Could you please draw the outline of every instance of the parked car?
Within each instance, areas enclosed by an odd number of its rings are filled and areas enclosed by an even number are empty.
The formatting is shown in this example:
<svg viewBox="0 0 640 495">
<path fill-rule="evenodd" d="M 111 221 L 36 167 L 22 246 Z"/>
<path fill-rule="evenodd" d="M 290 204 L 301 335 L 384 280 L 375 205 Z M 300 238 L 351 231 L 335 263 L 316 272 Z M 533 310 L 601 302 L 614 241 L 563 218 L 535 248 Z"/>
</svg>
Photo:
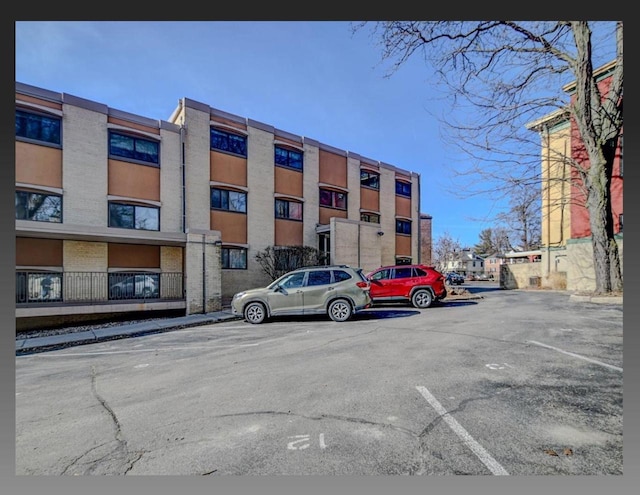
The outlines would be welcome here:
<svg viewBox="0 0 640 495">
<path fill-rule="evenodd" d="M 136 274 L 129 274 L 122 276 L 115 274 L 111 274 L 109 295 L 110 299 L 126 299 L 149 298 L 155 298 L 159 297 L 158 282 L 158 275 Z"/>
<path fill-rule="evenodd" d="M 371 306 L 371 299 L 369 294 L 370 284 L 363 274 L 361 269 L 344 265 L 320 266 L 302 268 L 289 272 L 265 287 L 252 289 L 234 294 L 231 305 L 233 314 L 242 315 L 245 320 L 253 324 L 258 324 L 273 316 L 296 315 L 310 315 L 327 314 L 333 321 L 342 322 L 350 319 L 352 315 Z"/>
<path fill-rule="evenodd" d="M 450 285 L 460 285 L 464 283 L 465 279 L 463 275 L 453 272 L 448 272 L 445 278 L 446 283 Z"/>
<path fill-rule="evenodd" d="M 447 294 L 444 275 L 431 266 L 416 264 L 414 265 L 402 265 L 382 267 L 366 275 L 371 284 L 370 294 L 374 305 L 386 302 L 408 302 L 417 308 L 429 308 L 434 301 L 439 301 L 445 298 Z"/>
</svg>

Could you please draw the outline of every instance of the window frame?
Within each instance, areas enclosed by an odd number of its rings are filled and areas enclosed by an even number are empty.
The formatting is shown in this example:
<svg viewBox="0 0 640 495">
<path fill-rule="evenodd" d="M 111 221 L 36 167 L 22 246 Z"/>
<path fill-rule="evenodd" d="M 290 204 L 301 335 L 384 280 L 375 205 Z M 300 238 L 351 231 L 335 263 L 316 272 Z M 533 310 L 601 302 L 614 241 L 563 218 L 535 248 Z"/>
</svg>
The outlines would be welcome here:
<svg viewBox="0 0 640 495">
<path fill-rule="evenodd" d="M 19 114 L 24 114 L 24 125 L 20 125 L 20 129 L 24 128 L 25 132 L 24 134 L 18 134 L 18 129 L 16 128 L 15 136 L 18 140 L 26 142 L 60 148 L 62 147 L 62 119 L 61 117 L 43 112 L 34 111 L 23 108 L 15 108 L 15 119 L 17 124 L 18 120 Z M 43 125 L 42 124 L 45 119 L 57 124 L 57 132 L 53 132 L 54 139 L 43 139 L 42 134 Z M 29 117 L 40 123 L 38 127 L 39 133 L 38 131 L 39 136 L 27 135 L 29 130 L 28 121 Z"/>
<path fill-rule="evenodd" d="M 372 223 L 380 224 L 380 214 L 371 213 L 365 212 L 361 212 L 360 219 L 360 220 L 365 222 Z M 371 217 L 377 217 L 377 221 L 372 220 Z"/>
<path fill-rule="evenodd" d="M 63 195 L 60 194 L 20 190 L 15 190 L 15 198 L 17 199 L 18 195 L 27 195 L 28 197 L 25 204 L 28 204 L 31 196 L 42 196 L 46 198 L 54 198 L 59 199 L 59 209 L 60 215 L 58 221 L 52 221 L 51 218 L 57 218 L 53 216 L 48 217 L 48 219 L 28 218 L 19 218 L 18 215 L 19 209 L 15 207 L 15 220 L 34 221 L 52 223 L 63 223 Z M 45 199 L 41 205 L 41 208 L 47 200 Z M 34 213 L 38 213 L 37 209 Z M 15 199 L 14 204 L 15 206 Z"/>
<path fill-rule="evenodd" d="M 161 143 L 156 140 L 139 136 L 133 133 L 113 129 L 109 129 L 108 136 L 108 157 L 111 159 L 145 165 L 160 168 Z M 130 152 L 131 156 L 115 153 L 111 150 L 124 149 L 115 147 L 111 140 L 116 136 L 122 138 L 132 141 L 132 149 Z M 138 150 L 137 143 L 151 145 L 156 148 L 154 153 L 144 153 Z M 144 158 L 148 155 L 151 159 Z"/>
<path fill-rule="evenodd" d="M 247 202 L 248 196 L 246 192 L 216 187 L 210 187 L 210 210 L 225 211 L 235 213 L 247 214 Z M 244 198 L 243 202 L 244 210 L 234 209 L 231 208 L 232 202 L 230 198 L 230 194 L 236 194 L 241 196 Z M 214 191 L 220 194 L 220 202 L 219 206 L 214 206 Z M 225 201 L 227 206 L 226 208 L 224 207 Z"/>
<path fill-rule="evenodd" d="M 211 126 L 210 129 L 210 149 L 213 150 L 230 154 L 236 156 L 247 158 L 248 152 L 248 147 L 247 136 L 239 133 L 232 132 Z M 225 143 L 224 146 L 216 146 L 221 143 Z M 217 135 L 217 139 L 214 139 L 214 135 Z M 237 145 L 241 142 L 240 146 Z"/>
<path fill-rule="evenodd" d="M 398 179 L 396 179 L 396 185 L 395 189 L 396 191 L 396 195 L 408 198 L 412 198 L 411 191 L 412 183 Z"/>
<path fill-rule="evenodd" d="M 304 154 L 302 151 L 289 148 L 285 147 L 281 145 L 274 145 L 274 161 L 275 165 L 281 167 L 286 168 L 292 170 L 303 172 L 304 170 Z M 298 161 L 293 159 L 292 160 L 292 155 L 299 155 L 299 159 L 300 167 L 291 164 Z M 284 164 L 282 161 L 282 156 L 284 156 Z M 278 160 L 279 156 L 281 157 L 281 161 Z M 280 151 L 281 155 L 278 155 Z"/>
<path fill-rule="evenodd" d="M 227 270 L 247 270 L 248 266 L 248 249 L 240 247 L 232 246 L 223 246 L 221 249 L 221 268 Z M 243 266 L 231 266 L 231 251 L 242 252 L 242 257 L 241 261 Z"/>
<path fill-rule="evenodd" d="M 334 190 L 320 187 L 319 192 L 319 206 L 329 208 L 342 210 L 347 212 L 348 206 L 348 192 Z M 331 194 L 331 204 L 329 205 L 322 202 L 322 192 Z M 336 199 L 337 195 L 344 195 L 344 207 L 337 206 L 337 201 Z"/>
<path fill-rule="evenodd" d="M 371 171 L 366 169 L 360 169 L 360 183 L 361 187 L 363 187 L 375 190 L 380 190 L 380 173 Z M 372 179 L 375 178 L 376 185 L 365 184 L 362 180 L 367 181 Z M 368 177 L 363 177 L 364 174 Z"/>
<path fill-rule="evenodd" d="M 303 203 L 282 198 L 276 198 L 274 202 L 274 215 L 276 219 L 288 220 L 302 222 L 303 220 L 304 210 Z M 291 214 L 291 204 L 299 205 L 300 209 L 300 218 L 292 217 Z M 280 203 L 284 205 L 285 215 L 279 215 L 278 203 Z"/>
<path fill-rule="evenodd" d="M 395 230 L 396 234 L 405 235 L 412 235 L 412 222 L 408 220 L 402 219 L 396 219 L 396 225 Z M 408 226 L 408 229 L 403 227 L 405 227 Z"/>
<path fill-rule="evenodd" d="M 142 205 L 119 201 L 108 201 L 108 228 L 119 228 L 131 230 L 148 231 L 161 231 L 161 222 L 160 207 L 146 205 Z M 136 210 L 140 208 L 143 208 L 157 211 L 157 228 L 149 228 L 151 229 L 137 227 Z M 133 209 L 132 214 L 132 226 L 112 225 L 112 206 L 128 207 Z"/>
</svg>

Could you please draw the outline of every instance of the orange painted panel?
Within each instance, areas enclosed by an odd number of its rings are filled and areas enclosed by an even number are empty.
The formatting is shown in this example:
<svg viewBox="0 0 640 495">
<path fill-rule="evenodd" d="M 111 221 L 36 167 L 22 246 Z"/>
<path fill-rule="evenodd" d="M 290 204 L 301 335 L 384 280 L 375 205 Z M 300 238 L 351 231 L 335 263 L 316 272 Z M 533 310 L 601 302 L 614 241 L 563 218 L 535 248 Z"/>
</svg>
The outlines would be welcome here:
<svg viewBox="0 0 640 495">
<path fill-rule="evenodd" d="M 396 256 L 411 256 L 411 236 L 400 235 L 396 235 Z"/>
<path fill-rule="evenodd" d="M 124 120 L 119 119 L 109 116 L 108 118 L 108 122 L 114 124 L 134 130 L 138 130 L 152 134 L 160 134 L 160 129 L 155 127 L 151 127 L 139 124 Z"/>
<path fill-rule="evenodd" d="M 298 221 L 285 220 L 281 219 L 275 219 L 275 245 L 280 246 L 303 246 L 303 223 Z"/>
<path fill-rule="evenodd" d="M 247 159 L 215 151 L 210 151 L 210 180 L 230 184 L 247 187 Z"/>
<path fill-rule="evenodd" d="M 330 184 L 345 188 L 348 186 L 347 179 L 347 157 L 332 153 L 325 150 L 320 150 L 319 155 L 319 182 Z"/>
<path fill-rule="evenodd" d="M 347 211 L 343 210 L 333 209 L 331 208 L 319 207 L 319 223 L 324 225 L 329 224 L 332 217 L 343 218 L 347 218 Z"/>
<path fill-rule="evenodd" d="M 41 266 L 46 267 L 48 266 L 59 267 L 63 266 L 63 241 L 56 239 L 44 239 L 34 238 L 16 237 L 16 266 Z"/>
<path fill-rule="evenodd" d="M 410 218 L 412 217 L 411 212 L 411 199 L 399 196 L 397 196 L 395 201 L 396 205 L 396 215 Z"/>
<path fill-rule="evenodd" d="M 143 245 L 119 243 L 108 243 L 108 266 L 111 268 L 160 268 L 160 246 L 154 245 Z"/>
<path fill-rule="evenodd" d="M 53 102 L 21 94 L 16 94 L 16 100 L 36 104 L 45 107 L 51 108 L 53 109 L 62 110 L 62 103 Z"/>
<path fill-rule="evenodd" d="M 160 201 L 160 169 L 156 167 L 142 165 L 110 159 L 108 162 L 108 194 L 112 195 L 143 199 L 156 201 Z"/>
<path fill-rule="evenodd" d="M 293 170 L 278 166 L 275 166 L 275 192 L 277 193 L 299 197 L 303 197 L 303 173 L 298 171 Z"/>
<path fill-rule="evenodd" d="M 57 148 L 16 141 L 15 148 L 15 178 L 16 182 L 60 188 L 62 188 L 62 150 Z"/>
<path fill-rule="evenodd" d="M 360 187 L 360 192 L 361 204 L 360 206 L 362 209 L 374 211 L 380 211 L 380 201 L 379 199 L 380 195 L 378 190 L 376 190 L 364 187 Z"/>
<path fill-rule="evenodd" d="M 247 215 L 240 213 L 215 210 L 211 210 L 211 229 L 220 231 L 221 233 L 222 242 L 247 244 Z"/>
</svg>

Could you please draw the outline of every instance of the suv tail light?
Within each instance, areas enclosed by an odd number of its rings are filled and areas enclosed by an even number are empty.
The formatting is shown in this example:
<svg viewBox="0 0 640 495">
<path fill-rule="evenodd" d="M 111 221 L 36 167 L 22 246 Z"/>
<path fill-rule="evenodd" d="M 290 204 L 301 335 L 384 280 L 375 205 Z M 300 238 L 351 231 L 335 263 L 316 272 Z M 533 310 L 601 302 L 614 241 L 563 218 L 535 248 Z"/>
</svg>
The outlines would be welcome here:
<svg viewBox="0 0 640 495">
<path fill-rule="evenodd" d="M 360 288 L 364 290 L 369 290 L 370 288 L 370 284 L 369 282 L 361 281 L 359 282 L 357 282 L 356 285 Z"/>
</svg>

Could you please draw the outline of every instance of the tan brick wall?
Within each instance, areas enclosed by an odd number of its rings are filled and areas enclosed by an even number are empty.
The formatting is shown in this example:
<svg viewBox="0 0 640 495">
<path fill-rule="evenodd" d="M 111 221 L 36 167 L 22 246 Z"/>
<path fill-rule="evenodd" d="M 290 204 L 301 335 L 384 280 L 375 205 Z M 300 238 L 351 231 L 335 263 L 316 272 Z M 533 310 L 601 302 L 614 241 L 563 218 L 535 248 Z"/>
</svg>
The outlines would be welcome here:
<svg viewBox="0 0 640 495">
<path fill-rule="evenodd" d="M 185 136 L 186 146 L 186 196 L 187 230 L 207 230 L 211 229 L 210 222 L 210 118 L 208 113 L 199 111 L 190 107 L 186 108 L 187 128 Z"/>
<path fill-rule="evenodd" d="M 574 291 L 591 291 L 595 290 L 595 274 L 593 266 L 593 251 L 590 239 L 586 239 L 567 243 L 567 290 Z M 623 268 L 623 238 L 617 239 L 621 266 L 621 271 Z"/>
<path fill-rule="evenodd" d="M 192 232 L 187 235 L 186 260 L 186 314 L 207 313 L 220 310 L 222 306 L 222 283 L 220 275 L 220 246 L 215 243 L 220 240 L 219 233 L 214 231 L 206 231 L 202 232 Z"/>
<path fill-rule="evenodd" d="M 161 272 L 167 272 L 180 273 L 183 269 L 183 247 L 166 246 L 162 246 L 160 251 L 161 265 Z"/>
<path fill-rule="evenodd" d="M 339 264 L 346 264 L 355 267 L 360 267 L 366 273 L 375 269 L 381 266 L 383 236 L 377 235 L 380 230 L 378 226 L 374 224 L 344 219 L 334 218 L 330 222 L 331 235 L 334 240 L 332 245 L 334 250 L 334 263 Z"/>
<path fill-rule="evenodd" d="M 395 263 L 395 200 L 395 172 L 385 167 L 380 167 L 380 201 L 381 231 L 385 233 L 382 237 L 382 242 L 381 265 L 394 265 Z"/>
<path fill-rule="evenodd" d="M 304 181 L 303 185 L 304 201 L 304 219 L 303 236 L 305 245 L 311 246 L 317 248 L 317 241 L 316 226 L 319 221 L 319 148 L 305 143 L 304 148 Z"/>
<path fill-rule="evenodd" d="M 183 200 L 180 133 L 163 129 L 161 129 L 161 150 L 160 189 L 161 211 L 160 226 L 162 232 L 182 232 L 182 198 Z"/>
<path fill-rule="evenodd" d="M 349 193 L 348 191 L 348 219 L 358 221 L 360 221 L 360 207 L 361 203 L 360 192 L 360 160 L 351 157 L 347 157 L 347 176 Z"/>
<path fill-rule="evenodd" d="M 108 268 L 108 244 L 104 242 L 90 242 L 66 240 L 63 245 L 63 255 L 64 271 L 71 272 L 106 272 Z"/>
<path fill-rule="evenodd" d="M 106 228 L 108 216 L 107 198 L 108 176 L 107 158 L 108 148 L 107 115 L 70 105 L 64 105 L 63 132 L 63 187 L 64 191 L 63 208 L 63 220 L 66 225 L 89 225 Z"/>
</svg>

